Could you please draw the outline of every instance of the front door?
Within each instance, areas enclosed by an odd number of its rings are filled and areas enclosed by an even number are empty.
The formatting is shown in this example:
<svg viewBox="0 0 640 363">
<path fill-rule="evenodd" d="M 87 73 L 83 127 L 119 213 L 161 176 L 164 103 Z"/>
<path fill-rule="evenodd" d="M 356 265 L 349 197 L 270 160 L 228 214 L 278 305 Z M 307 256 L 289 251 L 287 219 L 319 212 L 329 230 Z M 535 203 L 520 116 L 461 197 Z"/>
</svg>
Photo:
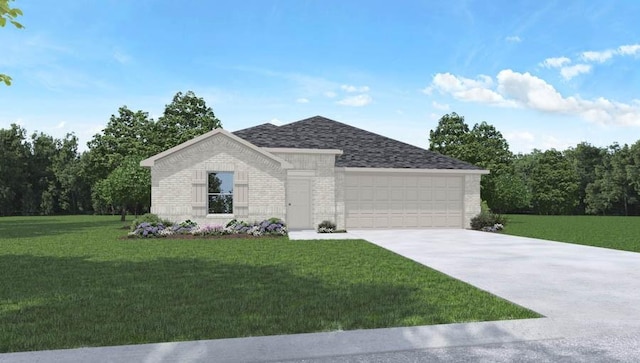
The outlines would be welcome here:
<svg viewBox="0 0 640 363">
<path fill-rule="evenodd" d="M 287 190 L 287 224 L 289 229 L 311 229 L 313 228 L 311 220 L 311 181 L 306 179 L 289 179 Z"/>
</svg>

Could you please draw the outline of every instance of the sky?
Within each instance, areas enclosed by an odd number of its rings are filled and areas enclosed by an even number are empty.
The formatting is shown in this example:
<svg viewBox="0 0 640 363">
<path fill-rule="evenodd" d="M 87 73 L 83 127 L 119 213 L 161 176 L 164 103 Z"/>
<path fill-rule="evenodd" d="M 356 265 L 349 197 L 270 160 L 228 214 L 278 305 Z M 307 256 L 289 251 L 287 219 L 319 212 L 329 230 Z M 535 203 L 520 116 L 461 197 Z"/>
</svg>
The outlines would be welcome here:
<svg viewBox="0 0 640 363">
<path fill-rule="evenodd" d="M 143 110 L 156 120 L 177 92 L 192 90 L 211 107 L 225 129 L 233 131 L 268 122 L 279 125 L 319 115 L 428 149 L 429 134 L 443 115 L 456 111 L 470 126 L 485 121 L 500 130 L 514 153 L 554 148 L 560 151 L 584 141 L 603 148 L 615 142 L 633 144 L 640 138 L 640 1 L 505 0 L 477 1 L 454 0 L 432 1 L 256 0 L 252 1 L 166 0 L 18 0 L 11 3 L 25 14 L 18 19 L 26 29 L 0 28 L 0 71 L 14 78 L 11 87 L 0 86 L 0 129 L 18 123 L 30 133 L 40 131 L 59 138 L 72 131 L 80 140 L 80 150 L 86 150 L 86 142 L 105 127 L 111 115 L 124 105 L 133 110 Z"/>
</svg>

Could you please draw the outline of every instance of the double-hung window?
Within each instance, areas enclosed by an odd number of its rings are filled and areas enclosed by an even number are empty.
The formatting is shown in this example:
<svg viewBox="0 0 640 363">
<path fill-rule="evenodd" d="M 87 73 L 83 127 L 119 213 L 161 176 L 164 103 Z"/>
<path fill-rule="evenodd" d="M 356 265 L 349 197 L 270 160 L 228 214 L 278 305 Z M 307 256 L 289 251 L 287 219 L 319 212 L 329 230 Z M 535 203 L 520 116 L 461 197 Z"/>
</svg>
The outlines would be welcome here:
<svg viewBox="0 0 640 363">
<path fill-rule="evenodd" d="M 233 172 L 210 172 L 208 175 L 208 214 L 233 214 Z"/>
</svg>

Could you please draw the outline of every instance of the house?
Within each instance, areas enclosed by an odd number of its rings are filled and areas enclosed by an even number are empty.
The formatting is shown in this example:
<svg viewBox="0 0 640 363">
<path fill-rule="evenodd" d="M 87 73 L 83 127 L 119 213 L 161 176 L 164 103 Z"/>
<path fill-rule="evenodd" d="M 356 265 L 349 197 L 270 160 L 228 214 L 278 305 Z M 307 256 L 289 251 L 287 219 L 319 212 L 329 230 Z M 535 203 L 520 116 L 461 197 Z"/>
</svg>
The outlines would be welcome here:
<svg viewBox="0 0 640 363">
<path fill-rule="evenodd" d="M 151 212 L 175 222 L 190 219 L 202 224 L 223 224 L 234 218 L 241 220 L 261 220 L 272 217 L 284 218 L 290 229 L 313 229 L 323 220 L 334 221 L 340 229 L 379 228 L 468 228 L 471 218 L 480 212 L 480 176 L 489 172 L 468 163 L 319 116 L 280 126 L 265 124 L 233 132 L 216 129 L 142 161 L 141 166 L 151 168 L 152 186 Z"/>
</svg>

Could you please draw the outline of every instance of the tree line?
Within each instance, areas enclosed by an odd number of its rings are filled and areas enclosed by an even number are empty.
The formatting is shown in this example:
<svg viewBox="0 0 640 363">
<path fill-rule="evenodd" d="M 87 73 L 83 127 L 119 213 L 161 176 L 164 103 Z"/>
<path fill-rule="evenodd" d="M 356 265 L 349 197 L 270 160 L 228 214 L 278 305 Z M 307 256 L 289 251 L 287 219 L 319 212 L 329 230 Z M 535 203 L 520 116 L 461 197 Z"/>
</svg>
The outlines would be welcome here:
<svg viewBox="0 0 640 363">
<path fill-rule="evenodd" d="M 8 129 L 0 129 L 0 216 L 15 215 L 36 215 L 98 213 L 120 213 L 124 219 L 127 211 L 137 213 L 149 210 L 151 184 L 149 170 L 139 167 L 139 161 L 223 125 L 203 99 L 189 91 L 177 93 L 170 104 L 166 105 L 163 114 L 155 121 L 147 113 L 140 110 L 134 112 L 125 106 L 119 108 L 117 114 L 112 115 L 105 128 L 88 142 L 88 151 L 78 152 L 78 139 L 72 132 L 60 140 L 39 131 L 27 136 L 27 130 L 13 123 Z"/>
<path fill-rule="evenodd" d="M 157 121 L 150 118 L 147 112 L 131 110 L 123 105 L 109 120 L 105 128 L 87 143 L 88 151 L 78 152 L 78 138 L 72 133 L 59 140 L 39 131 L 28 136 L 25 129 L 13 123 L 8 129 L 0 129 L 0 216 L 96 213 L 119 213 L 124 218 L 127 212 L 140 213 L 149 210 L 151 185 L 149 170 L 139 167 L 139 161 L 223 125 L 203 99 L 190 91 L 177 93 Z M 632 145 L 597 147 L 584 142 L 566 150 L 535 150 L 527 154 L 514 154 L 500 132 L 485 121 L 470 127 L 460 115 L 453 113 L 442 116 L 436 128 L 429 133 L 430 150 L 460 159 L 490 170 L 491 174 L 481 177 L 481 197 L 494 212 L 503 213 L 640 215 L 640 140 Z"/>
<path fill-rule="evenodd" d="M 497 129 L 486 122 L 477 123 L 471 129 L 463 117 L 454 112 L 441 117 L 436 128 L 429 133 L 430 150 L 460 159 L 490 170 L 491 174 L 481 177 L 481 196 L 491 210 L 500 213 L 633 215 L 640 215 L 640 139 L 632 145 L 620 145 L 615 143 L 607 147 L 597 147 L 584 142 L 562 151 L 552 149 L 544 151 L 535 149 L 529 154 L 513 154 L 509 149 L 508 143 Z"/>
</svg>

